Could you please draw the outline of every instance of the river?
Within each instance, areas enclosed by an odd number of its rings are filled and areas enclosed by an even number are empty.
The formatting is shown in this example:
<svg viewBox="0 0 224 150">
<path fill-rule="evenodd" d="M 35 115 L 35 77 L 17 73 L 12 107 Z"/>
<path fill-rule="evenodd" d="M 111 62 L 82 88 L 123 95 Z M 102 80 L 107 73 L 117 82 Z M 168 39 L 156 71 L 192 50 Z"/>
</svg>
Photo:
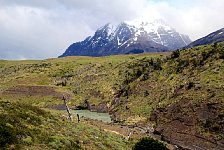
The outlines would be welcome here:
<svg viewBox="0 0 224 150">
<path fill-rule="evenodd" d="M 71 112 L 76 116 L 78 113 L 80 117 L 85 117 L 87 118 L 99 120 L 104 122 L 109 123 L 111 122 L 111 118 L 109 114 L 110 113 L 102 113 L 92 112 L 88 110 L 72 110 Z"/>
</svg>

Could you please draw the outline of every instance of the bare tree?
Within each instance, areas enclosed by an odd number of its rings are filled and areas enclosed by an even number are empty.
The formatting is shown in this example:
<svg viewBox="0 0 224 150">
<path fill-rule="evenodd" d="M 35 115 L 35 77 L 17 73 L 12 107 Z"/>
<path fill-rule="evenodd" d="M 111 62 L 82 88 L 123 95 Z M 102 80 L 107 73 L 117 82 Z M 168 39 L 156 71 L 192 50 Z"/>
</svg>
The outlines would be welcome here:
<svg viewBox="0 0 224 150">
<path fill-rule="evenodd" d="M 64 95 L 63 96 L 64 104 L 65 104 L 68 115 L 71 122 L 73 121 L 73 118 L 67 103 L 68 99 L 68 97 Z"/>
<path fill-rule="evenodd" d="M 129 133 L 127 137 L 126 136 L 126 140 L 128 140 L 129 141 L 133 132 L 131 128 L 130 131 L 128 127 L 128 129 Z"/>
<path fill-rule="evenodd" d="M 78 124 L 80 122 L 80 118 L 78 113 L 77 116 Z"/>
</svg>

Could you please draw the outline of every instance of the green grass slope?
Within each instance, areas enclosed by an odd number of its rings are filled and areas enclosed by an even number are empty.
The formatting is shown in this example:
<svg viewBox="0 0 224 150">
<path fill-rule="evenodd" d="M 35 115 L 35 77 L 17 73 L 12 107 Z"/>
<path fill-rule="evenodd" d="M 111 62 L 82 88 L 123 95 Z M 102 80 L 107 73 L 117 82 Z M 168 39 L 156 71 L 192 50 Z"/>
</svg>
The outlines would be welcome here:
<svg viewBox="0 0 224 150">
<path fill-rule="evenodd" d="M 224 43 L 198 47 L 190 49 L 173 52 L 171 55 L 164 59 L 160 60 L 145 59 L 135 60 L 128 64 L 123 72 L 124 80 L 118 89 L 117 96 L 113 109 L 116 117 L 127 122 L 140 122 L 138 121 L 150 122 L 154 125 L 155 133 L 161 135 L 162 139 L 189 149 L 223 149 L 224 137 L 224 91 Z"/>
<path fill-rule="evenodd" d="M 130 143 L 129 143 L 121 137 L 104 131 L 100 129 L 93 126 L 89 125 L 84 122 L 80 123 L 76 123 L 67 121 L 63 121 L 59 116 L 34 106 L 22 103 L 5 102 L 1 101 L 0 104 L 0 149 L 64 149 L 109 149 L 118 149 L 116 150 L 125 149 L 130 149 Z"/>
<path fill-rule="evenodd" d="M 84 121 L 78 124 L 74 122 L 64 121 L 62 115 L 67 113 L 53 113 L 64 107 L 62 98 L 65 94 L 69 99 L 69 105 L 71 108 L 77 106 L 82 106 L 86 99 L 92 104 L 96 105 L 102 102 L 108 105 L 113 97 L 111 92 L 115 83 L 120 80 L 118 75 L 121 65 L 135 59 L 140 59 L 144 57 L 161 57 L 165 54 L 155 54 L 157 55 L 147 54 L 149 55 L 121 56 L 113 56 L 100 58 L 82 57 L 72 57 L 57 59 L 52 59 L 40 61 L 0 61 L 0 80 L 1 84 L 0 89 L 0 135 L 1 149 L 98 149 L 131 149 L 132 143 L 125 140 L 122 136 L 107 132 Z"/>
<path fill-rule="evenodd" d="M 1 101 L 7 101 L 14 103 L 22 102 L 26 104 L 46 109 L 56 109 L 61 108 L 63 103 L 62 96 L 65 95 L 69 98 L 69 106 L 72 108 L 86 108 L 99 112 L 109 111 L 115 121 L 126 124 L 135 124 L 139 125 L 151 123 L 155 130 L 155 133 L 160 135 L 162 139 L 185 148 L 192 149 L 223 149 L 224 141 L 224 84 L 224 43 L 210 45 L 197 47 L 189 49 L 174 52 L 171 54 L 165 53 L 134 55 L 127 55 L 103 57 L 94 58 L 90 57 L 69 57 L 57 59 L 51 59 L 40 61 L 0 61 L 0 91 Z"/>
<path fill-rule="evenodd" d="M 71 57 L 56 59 L 52 59 L 40 61 L 0 61 L 0 80 L 1 84 L 0 89 L 3 98 L 5 96 L 13 100 L 18 100 L 20 96 L 25 101 L 30 102 L 30 98 L 32 103 L 35 101 L 35 105 L 38 105 L 42 107 L 46 107 L 53 104 L 61 104 L 61 100 L 58 101 L 63 94 L 66 94 L 70 96 L 70 106 L 83 105 L 84 100 L 88 100 L 92 104 L 98 105 L 98 104 L 103 102 L 109 105 L 113 98 L 114 86 L 119 84 L 123 81 L 120 75 L 120 70 L 126 69 L 123 66 L 134 60 L 145 58 L 158 58 L 168 54 L 159 53 L 157 54 L 135 55 L 124 55 L 104 57 Z M 41 96 L 41 100 L 37 101 Z"/>
</svg>

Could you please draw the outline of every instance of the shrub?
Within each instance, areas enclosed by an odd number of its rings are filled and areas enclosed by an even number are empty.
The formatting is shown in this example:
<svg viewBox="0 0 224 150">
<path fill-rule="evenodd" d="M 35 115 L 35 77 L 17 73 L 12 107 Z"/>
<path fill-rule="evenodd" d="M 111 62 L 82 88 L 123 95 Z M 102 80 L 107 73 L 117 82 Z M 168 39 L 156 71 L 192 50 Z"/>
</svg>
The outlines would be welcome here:
<svg viewBox="0 0 224 150">
<path fill-rule="evenodd" d="M 171 55 L 171 58 L 175 59 L 173 58 L 178 58 L 180 55 L 180 51 L 178 50 L 174 51 L 173 51 Z"/>
<path fill-rule="evenodd" d="M 0 143 L 1 147 L 5 148 L 6 147 L 11 144 L 14 144 L 18 142 L 17 138 L 16 137 L 17 132 L 16 132 L 14 128 L 11 127 L 5 123 L 3 122 L 5 121 L 1 121 L 0 124 Z"/>
<path fill-rule="evenodd" d="M 193 82 L 189 82 L 187 86 L 187 90 L 189 90 L 193 88 L 194 87 L 194 83 Z"/>
<path fill-rule="evenodd" d="M 32 141 L 32 137 L 28 136 L 27 137 L 22 139 L 23 143 L 27 145 L 31 145 L 33 142 Z"/>
<path fill-rule="evenodd" d="M 154 70 L 162 70 L 161 63 L 162 65 L 162 63 L 161 59 L 157 58 L 155 62 L 153 64 Z"/>
<path fill-rule="evenodd" d="M 133 146 L 133 150 L 168 150 L 164 144 L 158 141 L 148 137 L 143 137 L 145 138 L 140 139 L 140 141 L 136 143 L 134 147 Z"/>
<path fill-rule="evenodd" d="M 149 94 L 150 93 L 146 90 L 144 93 L 144 97 L 147 97 Z"/>
<path fill-rule="evenodd" d="M 224 48 L 222 48 L 219 53 L 219 57 L 220 59 L 224 59 Z"/>
<path fill-rule="evenodd" d="M 215 42 L 212 46 L 213 46 L 216 50 L 218 46 L 218 42 Z"/>
<path fill-rule="evenodd" d="M 65 69 L 60 69 L 51 74 L 52 77 L 56 77 L 65 78 L 73 77 L 74 75 L 74 71 L 72 69 L 68 68 L 63 68 Z"/>
<path fill-rule="evenodd" d="M 176 70 L 178 72 L 182 72 L 183 69 L 189 65 L 189 60 L 180 60 L 178 63 Z"/>
</svg>

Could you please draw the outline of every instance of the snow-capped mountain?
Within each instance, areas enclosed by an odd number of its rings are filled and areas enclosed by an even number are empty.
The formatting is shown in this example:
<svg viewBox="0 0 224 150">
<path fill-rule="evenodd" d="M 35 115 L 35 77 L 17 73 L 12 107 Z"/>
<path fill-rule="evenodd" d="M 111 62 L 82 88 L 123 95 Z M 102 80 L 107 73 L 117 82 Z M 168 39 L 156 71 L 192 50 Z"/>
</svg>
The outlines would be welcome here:
<svg viewBox="0 0 224 150">
<path fill-rule="evenodd" d="M 58 57 L 72 56 L 74 55 L 81 56 L 104 56 L 108 55 L 137 53 L 152 52 L 161 52 L 179 49 L 179 48 L 184 47 L 190 43 L 191 41 L 187 35 L 184 35 L 177 32 L 163 21 L 161 20 L 156 20 L 152 22 L 147 22 L 136 20 L 132 21 L 125 21 L 121 23 L 117 26 L 113 26 L 112 24 L 107 24 L 97 30 L 93 36 L 87 37 L 84 41 L 80 42 L 74 43 L 68 47 L 64 54 Z"/>
<path fill-rule="evenodd" d="M 136 38 L 137 37 L 142 35 L 142 33 L 144 33 L 150 37 L 152 41 L 167 47 L 172 50 L 174 50 L 182 47 L 190 43 L 191 42 L 190 38 L 186 35 L 181 34 L 175 31 L 175 29 L 171 27 L 165 22 L 162 20 L 156 20 L 153 22 L 144 22 L 136 20 L 132 21 L 126 22 L 128 25 L 132 27 L 137 29 L 135 33 Z"/>
<path fill-rule="evenodd" d="M 193 42 L 187 46 L 187 48 L 191 48 L 191 47 L 203 45 L 210 44 L 218 42 L 223 42 L 224 40 L 224 28 L 221 29 L 216 31 L 208 35 Z"/>
</svg>

